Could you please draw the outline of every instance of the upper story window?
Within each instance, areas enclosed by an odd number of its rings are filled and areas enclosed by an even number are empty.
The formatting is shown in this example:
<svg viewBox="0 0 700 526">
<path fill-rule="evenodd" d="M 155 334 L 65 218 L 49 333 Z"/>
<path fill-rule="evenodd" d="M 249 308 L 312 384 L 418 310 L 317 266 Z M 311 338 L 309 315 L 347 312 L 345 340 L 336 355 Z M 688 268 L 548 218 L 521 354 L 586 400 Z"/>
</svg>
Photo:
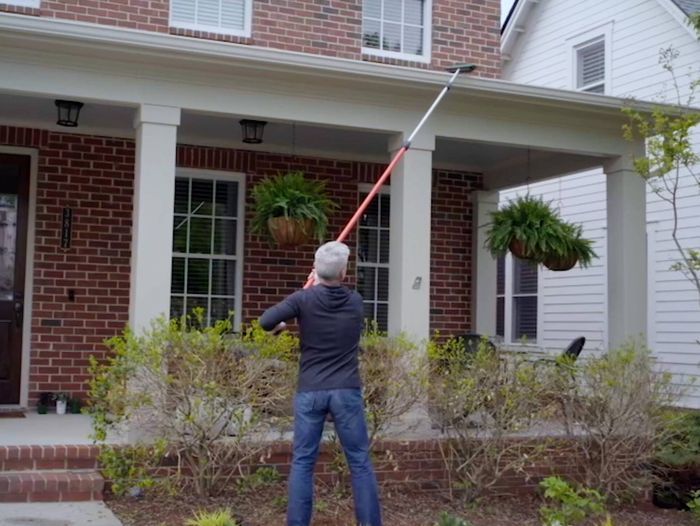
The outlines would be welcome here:
<svg viewBox="0 0 700 526">
<path fill-rule="evenodd" d="M 431 12 L 432 0 L 363 0 L 363 52 L 371 55 L 425 62 L 430 61 L 430 44 Z"/>
<path fill-rule="evenodd" d="M 5 0 L 1 3 L 8 5 L 19 7 L 36 8 L 40 8 L 41 0 Z"/>
<path fill-rule="evenodd" d="M 610 22 L 602 26 L 599 26 L 576 35 L 566 40 L 569 52 L 569 88 L 575 90 L 601 94 L 612 94 L 611 78 L 612 60 L 612 38 L 614 26 L 614 22 Z"/>
<path fill-rule="evenodd" d="M 179 28 L 245 37 L 249 37 L 251 33 L 252 9 L 252 0 L 171 0 L 170 7 L 170 25 Z"/>
<path fill-rule="evenodd" d="M 605 59 L 605 39 L 601 37 L 592 42 L 576 47 L 576 88 L 580 90 L 595 93 L 605 93 L 605 72 L 606 68 Z"/>
</svg>

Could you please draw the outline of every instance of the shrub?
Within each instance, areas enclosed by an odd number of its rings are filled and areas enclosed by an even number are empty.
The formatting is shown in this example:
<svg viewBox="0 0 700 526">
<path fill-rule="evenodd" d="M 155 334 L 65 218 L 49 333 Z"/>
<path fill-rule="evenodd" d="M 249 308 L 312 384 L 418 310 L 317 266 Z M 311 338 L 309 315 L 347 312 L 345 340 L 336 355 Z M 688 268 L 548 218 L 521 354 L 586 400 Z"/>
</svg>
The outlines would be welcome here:
<svg viewBox="0 0 700 526">
<path fill-rule="evenodd" d="M 690 493 L 690 499 L 686 505 L 690 511 L 696 524 L 700 524 L 700 490 L 696 490 Z"/>
<path fill-rule="evenodd" d="M 435 526 L 470 526 L 470 523 L 458 517 L 451 515 L 444 511 L 440 516 L 438 521 L 435 524 Z"/>
<path fill-rule="evenodd" d="M 201 311 L 191 319 L 170 321 L 158 320 L 139 337 L 130 330 L 106 342 L 113 354 L 105 363 L 91 362 L 91 409 L 95 439 L 103 442 L 109 433 L 127 430 L 140 433 L 143 443 L 166 443 L 169 454 L 177 458 L 177 470 L 167 471 L 173 479 L 192 486 L 198 495 L 208 495 L 223 488 L 232 476 L 241 471 L 241 465 L 264 448 L 262 442 L 249 439 L 270 429 L 279 419 L 280 407 L 288 404 L 292 394 L 295 365 L 290 359 L 296 340 L 279 340 L 260 334 L 261 329 L 255 327 L 240 336 L 232 335 L 229 321 L 203 328 Z"/>
<path fill-rule="evenodd" d="M 506 355 L 485 345 L 466 357 L 454 339 L 442 343 L 431 341 L 429 352 L 432 368 L 430 383 L 430 399 L 448 438 L 441 447 L 446 466 L 452 478 L 452 486 L 463 490 L 467 500 L 476 499 L 492 487 L 507 473 L 522 472 L 527 465 L 535 462 L 546 451 L 547 443 L 540 437 L 521 438 L 515 434 L 529 429 L 532 423 L 543 415 L 546 405 L 544 401 L 545 385 L 538 377 L 536 366 L 518 354 Z"/>
<path fill-rule="evenodd" d="M 540 513 L 544 526 L 574 526 L 580 523 L 590 516 L 600 515 L 605 512 L 603 504 L 604 499 L 596 490 L 585 488 L 575 489 L 568 483 L 559 477 L 549 477 L 540 482 L 540 486 L 544 491 L 544 498 L 551 502 L 553 506 L 541 506 Z"/>
<path fill-rule="evenodd" d="M 194 518 L 190 519 L 185 522 L 186 526 L 237 526 L 238 524 L 231 515 L 230 511 L 226 510 L 220 510 L 213 512 L 206 512 L 202 511 L 196 512 Z"/>
<path fill-rule="evenodd" d="M 560 388 L 556 393 L 561 402 L 568 431 L 577 438 L 573 442 L 582 479 L 586 485 L 615 500 L 628 498 L 649 487 L 653 477 L 651 465 L 658 448 L 670 431 L 667 407 L 674 405 L 680 396 L 680 389 L 674 386 L 670 373 L 659 372 L 655 367 L 650 352 L 646 349 L 631 343 L 606 354 L 553 369 Z"/>
</svg>

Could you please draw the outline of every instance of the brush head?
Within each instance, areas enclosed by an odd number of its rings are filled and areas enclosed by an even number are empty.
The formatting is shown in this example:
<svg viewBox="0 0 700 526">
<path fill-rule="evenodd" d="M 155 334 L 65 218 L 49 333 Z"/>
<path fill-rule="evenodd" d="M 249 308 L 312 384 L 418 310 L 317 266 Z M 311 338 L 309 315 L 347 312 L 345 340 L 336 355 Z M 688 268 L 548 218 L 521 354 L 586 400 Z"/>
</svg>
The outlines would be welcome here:
<svg viewBox="0 0 700 526">
<path fill-rule="evenodd" d="M 469 73 L 473 71 L 477 66 L 474 64 L 457 64 L 446 69 L 447 71 L 453 73 L 457 71 L 461 73 Z"/>
</svg>

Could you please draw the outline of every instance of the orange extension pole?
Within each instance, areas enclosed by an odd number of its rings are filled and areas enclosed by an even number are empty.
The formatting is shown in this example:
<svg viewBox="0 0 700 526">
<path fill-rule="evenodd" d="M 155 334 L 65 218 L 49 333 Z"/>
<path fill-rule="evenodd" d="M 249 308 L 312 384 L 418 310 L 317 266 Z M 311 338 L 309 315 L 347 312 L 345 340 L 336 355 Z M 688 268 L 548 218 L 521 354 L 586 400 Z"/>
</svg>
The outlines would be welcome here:
<svg viewBox="0 0 700 526">
<path fill-rule="evenodd" d="M 461 65 L 448 69 L 453 73 L 449 80 L 417 125 L 402 147 L 397 151 L 390 163 L 380 177 L 376 182 L 369 193 L 336 239 L 340 242 L 344 241 L 359 221 L 367 208 L 389 178 L 393 170 L 410 148 L 412 142 L 419 131 L 449 90 L 457 76 L 463 72 L 471 72 L 476 66 L 468 64 L 466 65 Z M 308 279 L 303 288 L 307 288 L 312 285 L 313 279 Z"/>
</svg>

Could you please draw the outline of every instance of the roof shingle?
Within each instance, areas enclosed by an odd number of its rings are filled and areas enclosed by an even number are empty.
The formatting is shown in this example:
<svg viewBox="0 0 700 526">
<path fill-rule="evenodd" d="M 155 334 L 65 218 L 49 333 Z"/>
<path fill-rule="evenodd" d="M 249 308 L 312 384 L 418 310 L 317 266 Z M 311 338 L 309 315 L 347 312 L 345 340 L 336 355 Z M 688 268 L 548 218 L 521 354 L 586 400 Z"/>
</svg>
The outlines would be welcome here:
<svg viewBox="0 0 700 526">
<path fill-rule="evenodd" d="M 688 15 L 696 13 L 700 13 L 700 0 L 673 0 L 676 5 L 680 8 Z"/>
</svg>

